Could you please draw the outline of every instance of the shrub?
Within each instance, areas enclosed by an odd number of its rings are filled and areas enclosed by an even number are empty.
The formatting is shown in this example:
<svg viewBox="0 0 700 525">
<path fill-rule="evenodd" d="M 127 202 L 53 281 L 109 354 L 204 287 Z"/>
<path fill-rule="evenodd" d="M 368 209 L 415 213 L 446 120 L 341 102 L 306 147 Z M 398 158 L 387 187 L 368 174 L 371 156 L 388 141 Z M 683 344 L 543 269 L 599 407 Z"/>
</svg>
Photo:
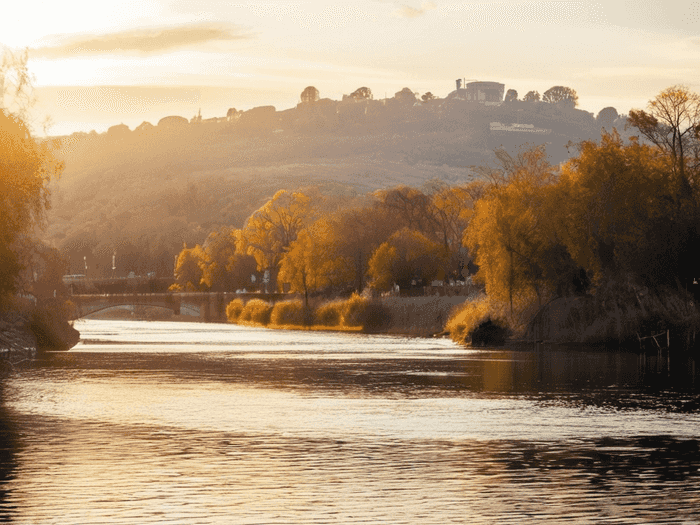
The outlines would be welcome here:
<svg viewBox="0 0 700 525">
<path fill-rule="evenodd" d="M 344 304 L 344 301 L 334 301 L 330 302 L 327 302 L 319 306 L 314 313 L 314 318 L 315 324 L 326 326 L 340 326 L 342 319 L 342 312 Z"/>
<path fill-rule="evenodd" d="M 251 299 L 246 304 L 239 317 L 239 322 L 245 322 L 259 324 L 265 326 L 269 324 L 273 306 L 271 304 L 261 299 Z"/>
<path fill-rule="evenodd" d="M 340 305 L 342 325 L 349 327 L 354 326 L 359 326 L 368 331 L 375 331 L 381 328 L 387 327 L 391 321 L 391 313 L 390 309 L 378 300 L 372 300 L 355 293 Z"/>
<path fill-rule="evenodd" d="M 476 328 L 489 319 L 490 315 L 490 305 L 487 296 L 482 296 L 474 300 L 465 302 L 464 304 L 455 308 L 446 325 L 446 330 L 450 333 L 450 337 L 457 342 L 464 342 L 473 332 Z"/>
<path fill-rule="evenodd" d="M 244 308 L 244 304 L 242 300 L 238 298 L 233 300 L 229 303 L 226 308 L 226 312 L 227 320 L 232 323 L 237 322 Z"/>
<path fill-rule="evenodd" d="M 378 300 L 370 300 L 360 315 L 361 324 L 365 331 L 377 331 L 389 327 L 392 321 L 392 314 L 390 308 Z"/>
<path fill-rule="evenodd" d="M 364 314 L 370 300 L 355 293 L 353 293 L 352 296 L 343 303 L 341 317 L 343 326 L 363 326 Z"/>
<path fill-rule="evenodd" d="M 275 304 L 272 309 L 270 319 L 271 324 L 280 326 L 285 325 L 302 325 L 306 324 L 306 314 L 304 305 L 301 300 L 294 300 L 282 301 Z"/>
</svg>

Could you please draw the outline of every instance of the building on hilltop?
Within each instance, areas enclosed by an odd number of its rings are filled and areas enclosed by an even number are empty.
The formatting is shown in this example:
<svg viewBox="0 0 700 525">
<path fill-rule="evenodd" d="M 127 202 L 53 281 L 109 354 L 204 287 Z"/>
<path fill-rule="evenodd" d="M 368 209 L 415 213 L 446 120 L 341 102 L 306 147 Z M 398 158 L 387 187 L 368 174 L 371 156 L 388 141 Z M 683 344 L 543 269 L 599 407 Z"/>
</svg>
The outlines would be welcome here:
<svg viewBox="0 0 700 525">
<path fill-rule="evenodd" d="M 501 83 L 488 81 L 475 81 L 467 83 L 462 89 L 462 80 L 457 78 L 456 85 L 456 89 L 447 95 L 446 100 L 459 100 L 479 102 L 486 105 L 500 105 L 504 99 L 504 95 L 505 85 Z"/>
</svg>

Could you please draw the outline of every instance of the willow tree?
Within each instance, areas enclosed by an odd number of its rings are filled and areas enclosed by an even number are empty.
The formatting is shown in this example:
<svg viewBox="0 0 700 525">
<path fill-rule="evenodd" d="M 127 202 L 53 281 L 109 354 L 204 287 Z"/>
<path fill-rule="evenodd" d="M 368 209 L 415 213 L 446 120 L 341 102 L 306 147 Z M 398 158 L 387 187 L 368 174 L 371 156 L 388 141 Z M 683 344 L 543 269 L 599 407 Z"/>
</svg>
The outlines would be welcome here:
<svg viewBox="0 0 700 525">
<path fill-rule="evenodd" d="M 273 288 L 276 284 L 276 277 L 283 255 L 290 245 L 296 239 L 298 234 L 306 225 L 311 213 L 311 203 L 309 198 L 301 192 L 291 193 L 285 190 L 279 190 L 272 199 L 252 214 L 247 221 L 242 233 L 242 243 L 247 247 L 247 253 L 255 257 L 259 271 L 269 272 Z"/>
<path fill-rule="evenodd" d="M 17 292 L 22 286 L 18 279 L 29 255 L 26 251 L 33 246 L 31 239 L 36 228 L 45 225 L 45 213 L 50 205 L 49 181 L 60 174 L 64 165 L 56 159 L 48 143 L 35 140 L 21 118 L 0 110 L 0 297 Z"/>
</svg>

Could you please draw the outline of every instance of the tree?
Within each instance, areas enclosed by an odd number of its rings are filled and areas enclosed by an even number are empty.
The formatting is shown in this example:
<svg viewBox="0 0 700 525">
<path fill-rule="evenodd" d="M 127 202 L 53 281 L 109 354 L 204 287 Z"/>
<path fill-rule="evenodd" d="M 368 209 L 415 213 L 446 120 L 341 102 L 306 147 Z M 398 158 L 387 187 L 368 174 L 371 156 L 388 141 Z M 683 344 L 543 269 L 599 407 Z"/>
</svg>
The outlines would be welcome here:
<svg viewBox="0 0 700 525">
<path fill-rule="evenodd" d="M 514 297 L 532 294 L 540 301 L 552 292 L 551 276 L 557 274 L 557 269 L 562 266 L 559 256 L 566 258 L 565 250 L 555 248 L 560 243 L 556 233 L 556 217 L 545 206 L 546 189 L 554 184 L 557 171 L 547 162 L 544 147 L 540 146 L 522 152 L 513 158 L 503 153 L 498 176 L 482 198 L 478 200 L 464 236 L 464 243 L 475 256 L 479 269 L 477 277 L 486 283 L 487 294 L 497 300 L 510 302 L 512 313 Z"/>
<path fill-rule="evenodd" d="M 247 253 L 255 257 L 260 271 L 270 271 L 271 279 L 274 288 L 277 273 L 284 252 L 297 237 L 298 232 L 304 228 L 311 212 L 310 198 L 299 192 L 291 193 L 285 190 L 280 190 L 263 206 L 251 215 L 247 221 L 243 231 L 243 243 L 247 248 Z"/>
<path fill-rule="evenodd" d="M 27 111 L 34 104 L 32 83 L 33 79 L 27 68 L 28 56 L 28 50 L 24 50 L 21 54 L 16 54 L 7 48 L 3 48 L 0 60 L 0 111 L 4 110 L 8 114 L 14 114 L 22 121 L 26 123 L 28 118 Z"/>
<path fill-rule="evenodd" d="M 313 86 L 308 86 L 301 92 L 300 98 L 302 103 L 311 103 L 315 102 L 319 100 L 319 93 L 318 89 Z"/>
<path fill-rule="evenodd" d="M 431 194 L 431 211 L 436 228 L 435 232 L 440 236 L 446 258 L 450 260 L 449 269 L 457 278 L 466 263 L 463 256 L 462 243 L 463 232 L 467 225 L 473 210 L 473 202 L 470 193 L 466 187 L 445 187 Z"/>
<path fill-rule="evenodd" d="M 636 139 L 625 145 L 618 133 L 603 134 L 601 142 L 585 141 L 579 145 L 579 155 L 568 162 L 562 170 L 561 184 L 564 192 L 559 200 L 567 202 L 566 213 L 559 222 L 566 225 L 566 244 L 574 259 L 598 281 L 620 278 L 629 278 L 651 287 L 684 287 L 683 282 L 693 278 L 696 271 L 694 251 L 699 239 L 696 223 L 692 215 L 678 210 L 675 200 L 677 185 L 672 175 L 672 157 L 657 148 L 640 144 Z"/>
<path fill-rule="evenodd" d="M 373 98 L 372 92 L 371 92 L 370 88 L 366 87 L 360 87 L 352 93 L 351 92 L 350 97 L 356 100 L 369 100 Z"/>
<path fill-rule="evenodd" d="M 374 193 L 378 200 L 378 205 L 383 208 L 390 211 L 396 216 L 397 228 L 404 226 L 410 229 L 417 230 L 423 232 L 430 232 L 434 230 L 432 222 L 433 218 L 431 213 L 430 204 L 430 198 L 421 191 L 417 189 L 403 185 L 385 190 L 379 190 Z"/>
<path fill-rule="evenodd" d="M 514 89 L 509 89 L 506 93 L 504 101 L 506 102 L 510 102 L 517 101 L 518 99 L 518 92 Z"/>
<path fill-rule="evenodd" d="M 648 107 L 649 111 L 639 110 L 631 110 L 628 117 L 628 125 L 638 128 L 642 135 L 671 157 L 674 173 L 677 177 L 682 191 L 688 194 L 691 186 L 695 182 L 695 173 L 700 167 L 700 96 L 692 92 L 686 87 L 677 85 L 666 89 L 649 102 Z M 687 173 L 687 168 L 691 168 L 691 174 Z"/>
<path fill-rule="evenodd" d="M 421 233 L 407 228 L 403 228 L 395 233 L 376 249 L 369 262 L 369 274 L 372 279 L 372 287 L 378 290 L 389 290 L 394 282 L 402 288 L 409 288 L 413 280 L 415 280 L 425 284 L 435 278 L 443 268 L 445 263 L 445 255 L 441 245 L 430 240 Z"/>
<path fill-rule="evenodd" d="M 431 92 L 427 92 L 421 96 L 421 98 L 424 102 L 428 102 L 435 99 L 436 98 Z"/>
<path fill-rule="evenodd" d="M 553 103 L 567 102 L 572 103 L 575 108 L 578 104 L 578 96 L 575 90 L 571 88 L 563 86 L 554 86 L 544 92 L 542 99 L 544 102 Z"/>
<path fill-rule="evenodd" d="M 598 125 L 605 128 L 610 131 L 612 130 L 612 127 L 615 121 L 618 119 L 619 115 L 617 111 L 614 107 L 606 107 L 601 110 L 596 117 L 596 121 Z"/>
<path fill-rule="evenodd" d="M 539 92 L 535 91 L 530 91 L 523 97 L 523 101 L 530 102 L 537 102 L 541 100 L 541 98 Z"/>
<path fill-rule="evenodd" d="M 242 241 L 242 231 L 226 227 L 217 231 L 210 233 L 202 246 L 204 253 L 204 258 L 201 264 L 202 272 L 201 283 L 212 291 L 232 291 L 245 287 L 250 281 L 250 275 L 254 273 L 256 268 L 256 262 L 254 257 L 245 253 Z"/>
<path fill-rule="evenodd" d="M 357 292 L 361 292 L 364 288 L 369 259 L 374 250 L 392 234 L 400 225 L 391 211 L 377 206 L 342 210 L 329 217 L 327 235 L 339 255 L 352 262 L 352 266 L 354 270 L 354 287 Z"/>
<path fill-rule="evenodd" d="M 323 289 L 329 286 L 334 286 L 351 281 L 353 273 L 352 262 L 348 258 L 341 256 L 336 248 L 324 234 L 326 229 L 325 220 L 321 219 L 312 228 L 301 230 L 284 255 L 281 262 L 278 282 L 290 283 L 292 291 L 304 293 L 306 306 L 308 310 L 308 298 L 309 294 Z"/>
<path fill-rule="evenodd" d="M 49 182 L 60 175 L 64 166 L 54 155 L 50 141 L 36 141 L 23 121 L 19 116 L 11 114 L 6 110 L 0 110 L 0 299 L 28 286 L 18 281 L 21 271 L 30 255 L 27 251 L 33 246 L 32 235 L 36 228 L 44 227 L 45 213 L 50 205 L 50 191 L 48 187 Z"/>
<path fill-rule="evenodd" d="M 416 102 L 416 94 L 411 90 L 407 86 L 400 91 L 395 93 L 394 98 L 401 103 L 412 104 Z"/>
<path fill-rule="evenodd" d="M 240 117 L 240 112 L 238 111 L 234 108 L 229 108 L 226 117 L 228 122 L 231 122 L 235 120 Z"/>
<path fill-rule="evenodd" d="M 169 288 L 172 290 L 189 292 L 203 290 L 206 286 L 202 281 L 203 273 L 203 269 L 206 260 L 206 256 L 200 245 L 190 248 L 184 246 L 177 258 L 174 270 L 175 283 Z"/>
</svg>

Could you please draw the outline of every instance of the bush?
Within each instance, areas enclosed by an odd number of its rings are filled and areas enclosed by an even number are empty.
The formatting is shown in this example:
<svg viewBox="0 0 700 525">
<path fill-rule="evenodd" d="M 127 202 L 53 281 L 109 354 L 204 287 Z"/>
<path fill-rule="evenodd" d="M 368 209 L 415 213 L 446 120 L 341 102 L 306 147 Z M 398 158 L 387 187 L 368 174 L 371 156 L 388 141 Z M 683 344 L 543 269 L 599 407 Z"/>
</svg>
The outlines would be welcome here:
<svg viewBox="0 0 700 525">
<path fill-rule="evenodd" d="M 454 340 L 461 343 L 468 339 L 474 331 L 479 326 L 490 318 L 490 305 L 487 296 L 482 296 L 474 300 L 465 302 L 464 304 L 455 308 L 446 325 L 446 330 L 450 333 L 450 337 Z"/>
<path fill-rule="evenodd" d="M 351 297 L 342 303 L 342 311 L 341 316 L 342 324 L 346 326 L 363 326 L 364 314 L 369 304 L 369 299 L 361 296 L 354 292 Z"/>
<path fill-rule="evenodd" d="M 271 304 L 261 299 L 251 299 L 246 304 L 238 318 L 239 322 L 245 322 L 263 325 L 264 326 L 268 325 L 270 322 L 271 313 L 273 308 Z"/>
<path fill-rule="evenodd" d="M 351 297 L 342 303 L 340 307 L 341 313 L 341 321 L 343 325 L 348 327 L 359 326 L 368 331 L 375 331 L 388 326 L 391 321 L 391 310 L 378 300 L 372 300 L 354 293 Z"/>
<path fill-rule="evenodd" d="M 226 308 L 226 312 L 227 320 L 232 323 L 237 322 L 244 308 L 244 304 L 242 300 L 237 298 L 233 300 L 228 304 Z"/>
<path fill-rule="evenodd" d="M 326 326 L 339 326 L 342 321 L 342 312 L 344 304 L 344 301 L 334 301 L 330 302 L 327 302 L 319 306 L 314 313 L 314 322 L 319 325 Z"/>
<path fill-rule="evenodd" d="M 388 306 L 377 300 L 370 300 L 364 310 L 361 312 L 360 319 L 364 330 L 372 332 L 387 328 L 391 325 L 392 319 L 392 314 L 390 309 Z"/>
<path fill-rule="evenodd" d="M 272 309 L 270 319 L 271 324 L 280 326 L 287 325 L 302 325 L 306 324 L 306 312 L 302 300 L 294 300 L 282 301 L 275 304 Z"/>
</svg>

